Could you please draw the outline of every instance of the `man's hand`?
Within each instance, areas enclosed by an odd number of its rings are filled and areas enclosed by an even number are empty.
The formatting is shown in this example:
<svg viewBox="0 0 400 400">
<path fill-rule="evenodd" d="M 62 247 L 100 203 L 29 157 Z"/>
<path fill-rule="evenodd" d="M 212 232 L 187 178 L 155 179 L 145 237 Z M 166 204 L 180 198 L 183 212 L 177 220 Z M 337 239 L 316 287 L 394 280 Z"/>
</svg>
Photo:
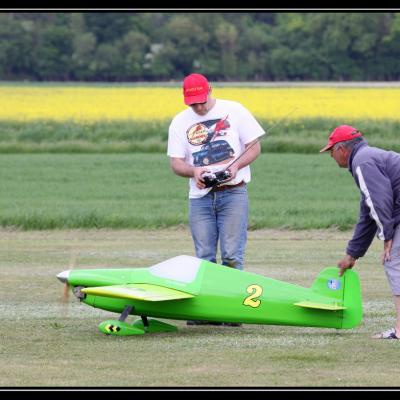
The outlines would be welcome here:
<svg viewBox="0 0 400 400">
<path fill-rule="evenodd" d="M 207 172 L 212 172 L 206 167 L 195 167 L 193 172 L 193 176 L 195 180 L 196 184 L 196 186 L 200 189 L 204 189 L 206 186 L 203 179 L 202 175 Z"/>
<path fill-rule="evenodd" d="M 230 173 L 230 177 L 227 181 L 233 180 L 236 177 L 238 170 L 239 169 L 237 164 L 232 164 L 228 169 L 229 175 Z"/>
<path fill-rule="evenodd" d="M 392 246 L 392 240 L 386 240 L 388 241 L 384 241 L 384 250 L 381 259 L 383 266 L 386 261 L 390 261 L 391 257 L 390 258 L 390 253 Z"/>
<path fill-rule="evenodd" d="M 338 266 L 340 270 L 339 272 L 339 276 L 342 276 L 344 273 L 346 269 L 350 269 L 355 265 L 356 259 L 350 255 L 346 254 L 344 258 L 340 261 L 339 260 Z"/>
</svg>

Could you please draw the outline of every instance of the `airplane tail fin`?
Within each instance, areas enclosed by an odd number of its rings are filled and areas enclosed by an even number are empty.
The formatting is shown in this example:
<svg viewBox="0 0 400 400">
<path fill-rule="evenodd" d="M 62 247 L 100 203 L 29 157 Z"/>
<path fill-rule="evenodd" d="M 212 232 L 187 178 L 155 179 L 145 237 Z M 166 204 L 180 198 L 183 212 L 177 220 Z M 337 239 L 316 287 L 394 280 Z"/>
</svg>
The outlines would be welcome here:
<svg viewBox="0 0 400 400">
<path fill-rule="evenodd" d="M 321 271 L 313 283 L 311 288 L 314 292 L 327 297 L 336 304 L 343 310 L 342 328 L 347 329 L 357 326 L 362 321 L 362 302 L 360 282 L 358 274 L 355 270 L 348 269 L 340 278 L 338 274 L 339 270 L 337 267 L 328 267 Z"/>
</svg>

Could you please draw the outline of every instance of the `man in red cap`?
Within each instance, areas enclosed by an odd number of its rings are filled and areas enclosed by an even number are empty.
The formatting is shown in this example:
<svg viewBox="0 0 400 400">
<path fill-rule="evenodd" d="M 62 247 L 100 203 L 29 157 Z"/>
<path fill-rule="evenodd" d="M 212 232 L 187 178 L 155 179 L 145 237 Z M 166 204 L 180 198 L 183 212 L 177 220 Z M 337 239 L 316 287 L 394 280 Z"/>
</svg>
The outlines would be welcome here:
<svg viewBox="0 0 400 400">
<path fill-rule="evenodd" d="M 245 248 L 247 239 L 248 205 L 247 184 L 251 181 L 250 165 L 258 156 L 261 151 L 259 139 L 266 132 L 246 108 L 238 102 L 213 98 L 211 86 L 205 76 L 200 74 L 190 74 L 183 80 L 183 99 L 188 108 L 176 115 L 170 124 L 168 140 L 168 154 L 173 172 L 180 176 L 189 178 L 189 223 L 197 257 L 216 263 L 217 246 L 220 242 L 222 264 L 237 269 L 243 269 Z"/>
<path fill-rule="evenodd" d="M 322 148 L 320 152 L 330 151 L 331 156 L 341 168 L 348 168 L 361 192 L 359 220 L 355 228 L 352 239 L 348 243 L 345 257 L 337 263 L 340 269 L 339 276 L 343 275 L 346 269 L 351 268 L 355 265 L 357 259 L 364 256 L 372 242 L 375 235 L 384 242 L 382 260 L 393 296 L 397 315 L 396 326 L 373 337 L 384 339 L 400 339 L 400 333 L 400 154 L 369 146 L 367 142 L 356 128 L 348 125 L 341 125 L 334 129 L 329 137 L 327 145 Z"/>
</svg>

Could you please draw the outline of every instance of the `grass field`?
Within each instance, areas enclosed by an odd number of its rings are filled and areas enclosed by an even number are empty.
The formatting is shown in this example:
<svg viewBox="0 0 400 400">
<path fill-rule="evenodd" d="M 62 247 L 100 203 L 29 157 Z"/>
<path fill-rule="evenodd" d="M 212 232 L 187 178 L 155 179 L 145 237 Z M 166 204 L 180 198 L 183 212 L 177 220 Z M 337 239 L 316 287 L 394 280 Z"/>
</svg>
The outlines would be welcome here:
<svg viewBox="0 0 400 400">
<path fill-rule="evenodd" d="M 399 385 L 398 342 L 369 339 L 371 335 L 393 325 L 394 313 L 388 286 L 379 259 L 382 244 L 376 240 L 365 258 L 360 260 L 357 269 L 360 275 L 363 295 L 364 319 L 358 327 L 348 330 L 257 325 L 246 324 L 239 328 L 203 326 L 186 326 L 184 321 L 171 321 L 178 326 L 179 332 L 148 335 L 141 337 L 112 337 L 101 334 L 96 327 L 103 320 L 117 315 L 79 304 L 71 294 L 68 304 L 61 302 L 63 285 L 55 278 L 57 273 L 70 268 L 146 267 L 179 254 L 194 254 L 188 230 L 182 227 L 165 230 L 66 230 L 36 231 L 0 230 L 0 387 L 7 387 L 225 387 L 395 387 Z M 258 230 L 249 233 L 246 270 L 307 287 L 323 267 L 333 265 L 342 255 L 350 233 L 327 230 L 292 231 Z"/>
<path fill-rule="evenodd" d="M 50 120 L 45 120 L 25 122 L 11 121 L 0 121 L 0 153 L 131 153 L 135 152 L 158 153 L 165 153 L 167 147 L 168 129 L 171 119 L 144 121 L 127 120 L 97 121 L 86 124 L 70 121 L 61 122 Z M 371 118 L 361 119 L 328 118 L 327 117 L 305 119 L 283 119 L 279 122 L 262 118 L 258 121 L 268 133 L 263 140 L 262 151 L 266 153 L 299 153 L 316 154 L 325 143 L 331 131 L 338 125 L 349 124 L 358 128 L 372 145 L 396 151 L 400 151 L 398 136 L 400 129 L 400 121 L 392 120 L 379 120 Z"/>
<path fill-rule="evenodd" d="M 188 194 L 188 180 L 174 175 L 170 169 L 168 157 L 162 154 L 137 154 L 29 154 L 3 155 L 0 159 L 0 179 L 2 187 L 0 194 L 0 225 L 26 229 L 85 228 L 156 228 L 187 224 Z M 253 180 L 248 186 L 250 201 L 250 229 L 271 228 L 303 229 L 335 227 L 339 229 L 350 229 L 357 220 L 359 192 L 348 171 L 339 169 L 333 159 L 327 154 L 304 155 L 300 154 L 262 154 L 252 165 Z"/>
<path fill-rule="evenodd" d="M 61 301 L 62 287 L 55 275 L 68 268 L 146 267 L 179 254 L 193 255 L 193 246 L 187 227 L 188 181 L 172 174 L 166 154 L 168 127 L 172 116 L 184 108 L 179 87 L 152 88 L 120 85 L 77 85 L 0 83 L 0 336 L 0 387 L 379 387 L 399 387 L 397 342 L 371 340 L 370 335 L 393 326 L 394 312 L 387 282 L 379 261 L 382 243 L 376 240 L 365 257 L 358 262 L 363 294 L 364 318 L 359 327 L 345 331 L 330 329 L 245 325 L 240 328 L 187 326 L 184 321 L 175 321 L 180 333 L 127 338 L 103 336 L 96 328 L 101 321 L 115 315 L 80 304 L 71 297 L 67 305 Z M 295 107 L 297 112 L 274 128 L 262 143 L 263 153 L 252 165 L 252 181 L 248 186 L 250 202 L 250 227 L 245 269 L 249 271 L 308 287 L 323 267 L 333 265 L 342 257 L 358 215 L 359 193 L 348 170 L 340 170 L 328 154 L 317 154 L 336 125 L 351 124 L 360 129 L 372 145 L 400 152 L 399 87 L 337 88 L 304 87 L 268 88 L 220 87 L 216 84 L 214 96 L 240 101 L 251 110 L 266 130 Z"/>
</svg>

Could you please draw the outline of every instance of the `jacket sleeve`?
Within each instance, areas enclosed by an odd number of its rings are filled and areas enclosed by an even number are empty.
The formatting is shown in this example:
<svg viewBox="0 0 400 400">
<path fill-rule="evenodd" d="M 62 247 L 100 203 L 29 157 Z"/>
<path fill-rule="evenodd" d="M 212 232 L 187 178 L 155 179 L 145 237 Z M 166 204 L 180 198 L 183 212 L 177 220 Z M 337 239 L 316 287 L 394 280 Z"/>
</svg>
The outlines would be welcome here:
<svg viewBox="0 0 400 400">
<path fill-rule="evenodd" d="M 365 199 L 362 193 L 360 204 L 360 214 L 358 222 L 355 228 L 354 233 L 352 239 L 348 243 L 346 253 L 352 256 L 356 259 L 365 255 L 365 254 L 372 242 L 377 229 L 375 221 L 370 217 L 368 207 L 366 206 Z"/>
<path fill-rule="evenodd" d="M 360 217 L 354 232 L 353 237 L 348 246 L 348 254 L 359 257 L 365 254 L 373 239 L 375 232 L 380 240 L 389 240 L 393 238 L 394 231 L 393 208 L 393 197 L 392 188 L 390 180 L 376 163 L 367 162 L 362 164 L 356 168 L 355 175 L 356 180 L 361 192 Z"/>
</svg>

